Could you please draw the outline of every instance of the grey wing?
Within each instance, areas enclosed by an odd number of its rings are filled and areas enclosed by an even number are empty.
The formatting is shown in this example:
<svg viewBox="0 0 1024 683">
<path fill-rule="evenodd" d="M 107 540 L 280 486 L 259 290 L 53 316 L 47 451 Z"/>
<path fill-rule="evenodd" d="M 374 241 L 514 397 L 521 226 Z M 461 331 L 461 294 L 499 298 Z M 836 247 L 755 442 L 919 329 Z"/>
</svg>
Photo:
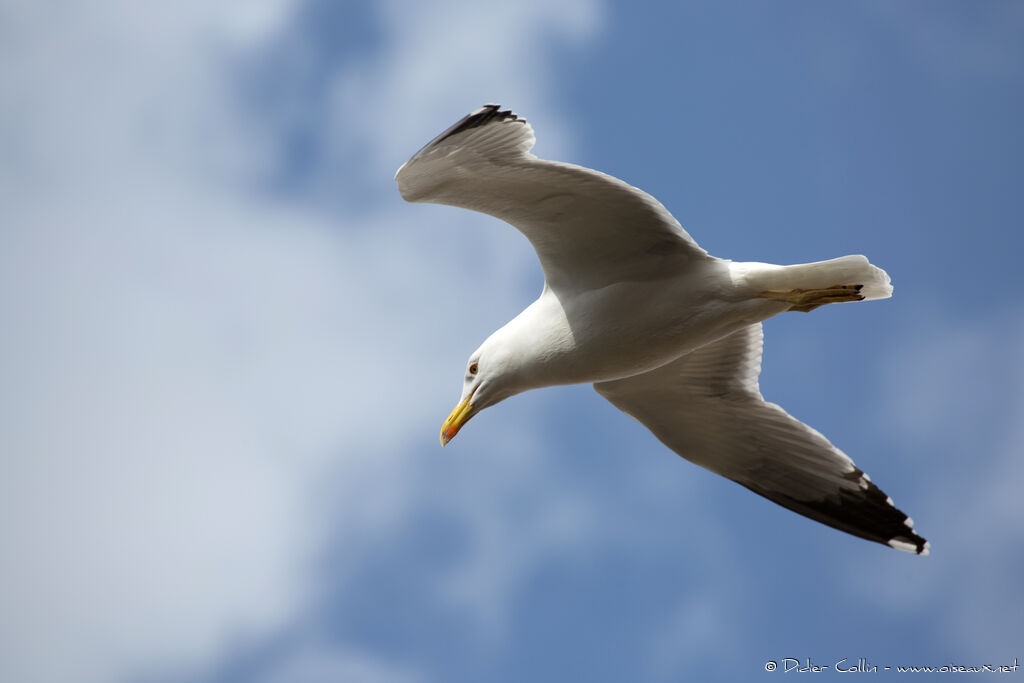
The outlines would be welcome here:
<svg viewBox="0 0 1024 683">
<path fill-rule="evenodd" d="M 913 522 L 841 451 L 830 443 L 822 434 L 792 417 L 777 405 L 763 401 L 757 382 L 761 364 L 762 332 L 759 322 L 703 347 L 667 365 L 633 377 L 594 384 L 596 390 L 610 402 L 648 427 L 662 442 L 684 458 L 740 484 L 778 504 L 820 522 L 853 535 L 917 554 L 928 554 L 929 544 L 913 531 Z"/>
<path fill-rule="evenodd" d="M 497 105 L 487 105 L 464 118 L 429 143 L 400 168 L 395 177 L 402 197 L 408 201 L 444 204 L 476 210 L 503 219 L 524 233 L 536 250 L 549 285 L 556 289 L 589 289 L 620 281 L 657 278 L 685 267 L 692 261 L 710 258 L 655 198 L 609 175 L 570 164 L 542 160 L 529 153 L 535 140 L 530 124 L 509 111 L 500 111 Z"/>
</svg>

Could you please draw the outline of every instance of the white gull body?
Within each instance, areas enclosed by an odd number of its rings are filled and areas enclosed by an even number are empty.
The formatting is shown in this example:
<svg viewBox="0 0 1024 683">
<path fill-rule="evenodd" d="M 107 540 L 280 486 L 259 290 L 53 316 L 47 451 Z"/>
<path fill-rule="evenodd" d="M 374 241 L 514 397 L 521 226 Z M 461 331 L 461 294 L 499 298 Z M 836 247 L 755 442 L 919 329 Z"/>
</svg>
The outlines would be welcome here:
<svg viewBox="0 0 1024 683">
<path fill-rule="evenodd" d="M 851 534 L 919 554 L 928 554 L 928 543 L 914 532 L 912 522 L 848 457 L 817 432 L 762 398 L 758 386 L 762 341 L 761 320 L 789 310 L 808 311 L 826 304 L 891 297 L 890 278 L 860 255 L 791 266 L 731 262 L 707 254 L 656 199 L 622 181 L 587 168 L 539 159 L 530 153 L 535 135 L 525 120 L 490 104 L 460 120 L 414 155 L 395 175 L 404 199 L 463 207 L 502 218 L 525 234 L 538 254 L 546 278 L 542 294 L 533 304 L 485 340 L 468 360 L 461 400 L 441 430 L 444 444 L 477 412 L 521 391 L 562 384 L 592 383 L 601 395 L 649 428 L 662 442 L 686 459 L 730 479 L 789 509 Z"/>
</svg>

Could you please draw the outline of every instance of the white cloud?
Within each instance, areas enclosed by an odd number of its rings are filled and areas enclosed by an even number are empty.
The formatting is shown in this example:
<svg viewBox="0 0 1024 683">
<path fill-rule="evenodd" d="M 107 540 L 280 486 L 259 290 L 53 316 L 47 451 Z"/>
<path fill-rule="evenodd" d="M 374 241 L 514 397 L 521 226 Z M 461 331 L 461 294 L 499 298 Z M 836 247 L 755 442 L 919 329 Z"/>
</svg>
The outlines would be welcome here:
<svg viewBox="0 0 1024 683">
<path fill-rule="evenodd" d="M 375 145 L 363 163 L 375 175 L 391 173 L 411 152 L 427 141 L 423 130 L 439 132 L 451 123 L 452 111 L 468 111 L 492 100 L 515 108 L 532 119 L 544 121 L 541 145 L 547 155 L 555 155 L 557 142 L 568 138 L 552 110 L 550 94 L 556 87 L 552 77 L 550 38 L 583 40 L 593 36 L 600 24 L 599 6 L 590 0 L 549 3 L 538 1 L 482 4 L 458 0 L 443 0 L 414 10 L 407 2 L 393 1 L 373 4 L 388 29 L 385 51 L 376 61 L 342 65 L 333 84 L 331 103 L 335 111 L 328 119 L 345 123 L 335 128 L 340 138 L 337 154 L 343 154 L 352 139 L 374 138 Z"/>
<path fill-rule="evenodd" d="M 446 494 L 438 497 L 437 507 L 463 522 L 469 547 L 465 560 L 441 579 L 440 594 L 453 605 L 465 610 L 482 630 L 480 634 L 495 642 L 502 637 L 508 611 L 515 603 L 515 592 L 540 562 L 557 554 L 572 555 L 585 550 L 599 525 L 590 501 L 559 482 L 543 477 L 543 459 L 549 453 L 536 432 L 524 432 L 519 425 L 536 424 L 542 417 L 537 410 L 525 415 L 534 405 L 506 404 L 505 420 L 492 420 L 466 446 L 461 457 L 487 458 L 486 462 L 463 462 L 459 467 L 467 473 L 465 482 L 451 482 Z M 464 455 L 478 448 L 485 451 L 480 455 Z M 486 454 L 487 444 L 502 444 Z"/>
<path fill-rule="evenodd" d="M 0 86 L 6 96 L 0 126 L 0 200 L 5 206 L 0 238 L 0 375 L 6 378 L 0 391 L 0 545 L 5 573 L 0 589 L 0 679 L 22 681 L 111 680 L 160 667 L 189 667 L 218 658 L 233 639 L 278 629 L 303 609 L 311 564 L 329 524 L 387 532 L 421 496 L 402 465 L 411 435 L 423 434 L 432 447 L 438 419 L 459 388 L 448 377 L 491 326 L 516 312 L 522 296 L 506 286 L 515 271 L 536 267 L 522 237 L 457 212 L 418 207 L 361 207 L 358 230 L 349 215 L 321 216 L 255 199 L 232 172 L 274 147 L 245 123 L 222 79 L 240 45 L 252 52 L 281 29 L 296 6 L 282 2 L 146 7 L 116 2 L 52 6 L 29 2 L 7 7 Z M 596 16 L 588 3 L 518 2 L 470 26 L 465 2 L 382 12 L 389 48 L 371 60 L 338 67 L 333 75 L 339 134 L 370 144 L 369 173 L 389 184 L 395 161 L 437 132 L 423 121 L 445 125 L 465 107 L 498 96 L 550 117 L 543 45 L 550 35 L 587 36 Z M 579 530 L 572 507 L 535 522 L 549 531 L 509 549 L 489 547 L 487 533 L 498 517 L 482 516 L 461 599 L 485 613 L 547 543 Z M 368 672 L 381 681 L 415 680 L 413 673 L 384 666 L 365 653 L 346 650 L 293 665 Z M 337 477 L 338 520 L 323 520 L 322 476 Z M 481 263 L 470 264 L 450 246 L 471 239 Z M 493 308 L 465 316 L 461 297 L 491 301 Z M 482 278 L 486 261 L 508 270 Z M 480 503 L 471 497 L 453 504 L 460 511 Z M 517 564 L 504 563 L 501 552 L 515 552 Z"/>
<path fill-rule="evenodd" d="M 369 656 L 361 652 L 340 649 L 321 644 L 304 646 L 273 665 L 270 669 L 261 673 L 255 683 L 328 683 L 334 681 L 350 681 L 362 683 L 414 683 L 424 679 L 412 670 L 397 665 L 392 661 L 384 661 Z"/>
</svg>

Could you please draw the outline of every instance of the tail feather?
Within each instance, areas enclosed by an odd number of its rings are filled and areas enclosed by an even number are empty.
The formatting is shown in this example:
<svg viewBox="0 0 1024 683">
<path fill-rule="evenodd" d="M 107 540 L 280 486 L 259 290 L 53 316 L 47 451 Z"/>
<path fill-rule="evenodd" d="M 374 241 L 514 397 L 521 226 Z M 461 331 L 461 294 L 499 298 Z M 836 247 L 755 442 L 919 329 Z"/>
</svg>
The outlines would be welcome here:
<svg viewBox="0 0 1024 683">
<path fill-rule="evenodd" d="M 752 262 L 732 264 L 735 279 L 746 284 L 757 292 L 769 290 L 775 291 L 824 289 L 838 285 L 863 285 L 859 293 L 866 300 L 890 298 L 893 290 L 888 273 L 873 265 L 862 255 L 850 255 L 819 262 L 784 266 Z"/>
</svg>

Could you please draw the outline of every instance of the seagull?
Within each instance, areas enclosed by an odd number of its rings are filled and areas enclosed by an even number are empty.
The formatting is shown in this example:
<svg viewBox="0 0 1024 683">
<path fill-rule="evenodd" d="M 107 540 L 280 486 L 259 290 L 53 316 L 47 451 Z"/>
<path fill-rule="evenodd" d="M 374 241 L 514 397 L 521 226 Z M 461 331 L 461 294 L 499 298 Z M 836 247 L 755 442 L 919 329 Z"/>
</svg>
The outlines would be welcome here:
<svg viewBox="0 0 1024 683">
<path fill-rule="evenodd" d="M 460 401 L 442 425 L 440 440 L 444 447 L 475 414 L 518 393 L 548 386 L 591 383 L 600 395 L 647 427 L 663 444 L 687 460 L 734 481 L 783 507 L 852 535 L 920 555 L 929 553 L 929 543 L 914 531 L 912 520 L 845 454 L 818 432 L 763 398 L 758 385 L 763 344 L 762 321 L 785 311 L 808 312 L 827 304 L 889 298 L 892 292 L 889 276 L 861 255 L 787 266 L 725 260 L 708 255 L 654 197 L 612 176 L 572 164 L 543 160 L 530 153 L 536 138 L 526 119 L 490 103 L 459 120 L 416 153 L 395 174 L 398 189 L 404 200 L 462 207 L 502 219 L 523 233 L 535 249 L 546 279 L 540 297 L 488 338 L 468 357 Z"/>
</svg>

